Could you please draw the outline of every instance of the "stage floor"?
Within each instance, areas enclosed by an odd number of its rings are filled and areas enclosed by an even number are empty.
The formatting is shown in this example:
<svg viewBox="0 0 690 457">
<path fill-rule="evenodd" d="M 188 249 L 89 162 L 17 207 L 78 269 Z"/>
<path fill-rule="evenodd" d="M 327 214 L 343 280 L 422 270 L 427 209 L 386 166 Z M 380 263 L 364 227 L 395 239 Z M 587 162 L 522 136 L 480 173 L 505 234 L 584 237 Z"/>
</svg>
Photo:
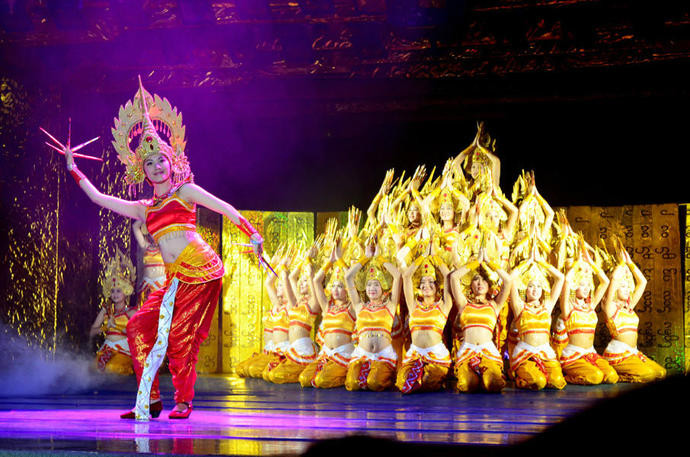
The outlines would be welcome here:
<svg viewBox="0 0 690 457">
<path fill-rule="evenodd" d="M 67 395 L 1 398 L 0 407 L 0 455 L 13 455 L 13 451 L 32 451 L 32 455 L 57 451 L 70 451 L 68 455 L 80 454 L 139 453 L 217 455 L 255 455 L 298 454 L 304 452 L 312 441 L 356 434 L 364 434 L 407 442 L 449 445 L 507 445 L 517 443 L 586 408 L 600 399 L 613 397 L 633 387 L 625 384 L 586 387 L 570 385 L 562 391 L 527 392 L 508 387 L 500 394 L 457 394 L 450 392 L 425 393 L 406 396 L 396 392 L 349 392 L 342 388 L 329 390 L 303 389 L 298 385 L 272 385 L 261 380 L 219 376 L 199 376 L 193 414 L 188 420 L 168 420 L 167 415 L 172 404 L 172 387 L 169 376 L 161 376 L 165 410 L 160 418 L 144 423 L 119 419 L 118 414 L 132 407 L 136 388 L 133 377 L 111 379 L 97 390 Z"/>
</svg>

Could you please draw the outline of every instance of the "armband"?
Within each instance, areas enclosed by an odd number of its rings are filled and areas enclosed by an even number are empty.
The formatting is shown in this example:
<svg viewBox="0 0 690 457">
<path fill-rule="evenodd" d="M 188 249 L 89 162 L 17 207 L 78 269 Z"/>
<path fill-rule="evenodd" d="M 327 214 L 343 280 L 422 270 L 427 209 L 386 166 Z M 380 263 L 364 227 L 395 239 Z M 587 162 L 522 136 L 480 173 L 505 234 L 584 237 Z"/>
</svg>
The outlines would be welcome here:
<svg viewBox="0 0 690 457">
<path fill-rule="evenodd" d="M 88 179 L 85 176 L 75 165 L 69 172 L 79 186 L 80 181 Z"/>
<path fill-rule="evenodd" d="M 241 221 L 237 225 L 240 231 L 241 231 L 251 238 L 253 234 L 258 234 L 258 231 L 251 225 L 247 219 L 240 215 L 239 220 Z M 252 242 L 254 243 L 253 239 Z"/>
<path fill-rule="evenodd" d="M 496 271 L 500 269 L 500 268 L 495 262 L 491 261 L 487 261 L 486 263 L 492 270 Z"/>
</svg>

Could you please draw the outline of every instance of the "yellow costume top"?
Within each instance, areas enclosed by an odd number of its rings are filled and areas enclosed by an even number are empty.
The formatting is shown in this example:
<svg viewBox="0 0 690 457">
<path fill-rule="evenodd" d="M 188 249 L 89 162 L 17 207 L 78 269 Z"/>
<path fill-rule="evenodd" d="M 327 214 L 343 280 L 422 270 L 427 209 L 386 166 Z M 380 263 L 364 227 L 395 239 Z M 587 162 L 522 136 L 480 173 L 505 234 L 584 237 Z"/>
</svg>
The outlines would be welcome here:
<svg viewBox="0 0 690 457">
<path fill-rule="evenodd" d="M 574 334 L 594 334 L 598 320 L 595 310 L 585 310 L 573 307 L 565 322 L 566 330 L 569 335 Z"/>
<path fill-rule="evenodd" d="M 548 335 L 550 334 L 551 320 L 551 315 L 544 308 L 541 311 L 535 312 L 530 311 L 524 307 L 517 320 L 517 328 L 519 336 L 522 340 L 526 334 L 543 334 Z"/>
<path fill-rule="evenodd" d="M 147 247 L 142 260 L 143 265 L 148 268 L 160 267 L 164 267 L 164 262 L 161 255 L 160 251 L 157 247 L 153 246 Z"/>
<path fill-rule="evenodd" d="M 446 251 L 452 251 L 452 248 L 458 238 L 459 238 L 460 234 L 457 228 L 453 226 L 453 228 L 444 231 L 442 235 L 442 244 Z"/>
<path fill-rule="evenodd" d="M 497 320 L 497 315 L 495 309 L 489 304 L 479 304 L 467 303 L 460 316 L 460 328 L 463 330 L 474 327 L 484 328 L 492 332 L 494 330 Z"/>
<path fill-rule="evenodd" d="M 106 320 L 103 322 L 106 327 L 106 336 L 121 336 L 126 337 L 126 326 L 129 318 L 124 310 L 114 316 L 114 326 L 111 326 L 109 317 L 106 314 Z"/>
<path fill-rule="evenodd" d="M 352 313 L 349 306 L 342 308 L 335 308 L 334 306 L 330 306 L 323 317 L 322 324 L 322 331 L 324 336 L 331 333 L 341 333 L 351 336 L 355 329 L 356 318 Z"/>
<path fill-rule="evenodd" d="M 288 312 L 289 326 L 299 326 L 310 332 L 314 325 L 317 315 L 317 313 L 312 312 L 309 308 L 306 303 L 300 303 L 296 306 L 290 308 Z"/>
<path fill-rule="evenodd" d="M 615 338 L 619 337 L 623 333 L 634 332 L 635 334 L 638 330 L 639 318 L 633 310 L 628 310 L 620 306 L 616 311 L 613 317 L 607 319 L 606 324 L 612 337 Z"/>
<path fill-rule="evenodd" d="M 440 300 L 431 306 L 425 309 L 419 301 L 414 310 L 410 315 L 409 320 L 409 327 L 412 334 L 417 330 L 427 331 L 428 330 L 434 331 L 442 335 L 448 316 L 442 309 L 443 301 Z"/>
<path fill-rule="evenodd" d="M 262 320 L 262 324 L 264 332 L 272 333 L 273 332 L 274 320 L 274 314 L 273 309 L 269 309 L 267 313 L 263 316 Z"/>
<path fill-rule="evenodd" d="M 284 306 L 273 312 L 271 317 L 273 332 L 288 332 L 289 324 L 288 309 Z"/>
<path fill-rule="evenodd" d="M 363 305 L 362 309 L 357 316 L 356 325 L 357 333 L 360 334 L 369 331 L 380 331 L 390 335 L 394 320 L 394 316 L 385 305 L 377 308 L 370 308 L 368 303 Z"/>
</svg>

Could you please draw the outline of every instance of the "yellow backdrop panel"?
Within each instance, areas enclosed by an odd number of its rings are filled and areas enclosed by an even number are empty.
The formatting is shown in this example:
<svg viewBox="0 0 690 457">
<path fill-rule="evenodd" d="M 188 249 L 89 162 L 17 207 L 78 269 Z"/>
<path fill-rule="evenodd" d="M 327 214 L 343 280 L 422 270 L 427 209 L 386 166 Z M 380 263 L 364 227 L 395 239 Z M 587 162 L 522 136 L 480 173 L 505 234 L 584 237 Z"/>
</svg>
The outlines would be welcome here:
<svg viewBox="0 0 690 457">
<path fill-rule="evenodd" d="M 686 357 L 684 339 L 685 332 L 680 251 L 680 237 L 678 205 L 674 204 L 660 205 L 643 205 L 616 207 L 589 207 L 581 206 L 567 208 L 568 218 L 574 229 L 582 232 L 589 243 L 596 244 L 600 238 L 606 239 L 612 235 L 612 221 L 620 221 L 624 242 L 633 259 L 639 266 L 648 281 L 648 285 L 636 309 L 640 318 L 638 348 L 673 373 L 684 372 Z M 595 344 L 597 350 L 603 350 L 611 337 L 603 324 L 605 318 L 601 313 Z"/>
<path fill-rule="evenodd" d="M 248 242 L 246 235 L 240 232 L 233 223 L 224 218 L 222 229 L 223 262 L 225 266 L 225 275 L 223 279 L 221 331 L 221 373 L 232 373 L 236 364 L 262 349 L 263 345 L 262 338 L 263 334 L 262 321 L 263 316 L 271 307 L 270 301 L 264 289 L 265 273 L 253 256 L 243 252 L 250 248 L 240 245 Z M 276 212 L 242 211 L 242 213 L 258 231 L 265 235 L 265 250 L 270 256 L 282 241 L 295 243 L 302 240 L 307 243 L 312 243 L 314 236 L 314 214 L 301 212 Z"/>
</svg>

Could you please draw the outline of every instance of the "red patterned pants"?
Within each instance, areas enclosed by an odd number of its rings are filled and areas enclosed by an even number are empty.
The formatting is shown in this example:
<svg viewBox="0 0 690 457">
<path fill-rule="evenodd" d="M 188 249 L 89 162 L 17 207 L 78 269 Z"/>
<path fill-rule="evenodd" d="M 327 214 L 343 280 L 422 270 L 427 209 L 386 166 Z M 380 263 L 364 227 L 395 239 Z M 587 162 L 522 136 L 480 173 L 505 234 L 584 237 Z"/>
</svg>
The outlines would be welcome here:
<svg viewBox="0 0 690 457">
<path fill-rule="evenodd" d="M 221 278 L 206 283 L 196 284 L 179 283 L 175 299 L 173 314 L 168 343 L 167 355 L 175 393 L 175 403 L 191 403 L 194 396 L 194 386 L 196 379 L 196 366 L 200 344 L 207 338 L 221 289 Z M 134 370 L 139 383 L 147 356 L 156 340 L 160 306 L 167 286 L 150 294 L 146 301 L 127 324 L 127 332 Z M 151 389 L 151 403 L 160 399 L 159 381 L 157 374 Z"/>
</svg>

